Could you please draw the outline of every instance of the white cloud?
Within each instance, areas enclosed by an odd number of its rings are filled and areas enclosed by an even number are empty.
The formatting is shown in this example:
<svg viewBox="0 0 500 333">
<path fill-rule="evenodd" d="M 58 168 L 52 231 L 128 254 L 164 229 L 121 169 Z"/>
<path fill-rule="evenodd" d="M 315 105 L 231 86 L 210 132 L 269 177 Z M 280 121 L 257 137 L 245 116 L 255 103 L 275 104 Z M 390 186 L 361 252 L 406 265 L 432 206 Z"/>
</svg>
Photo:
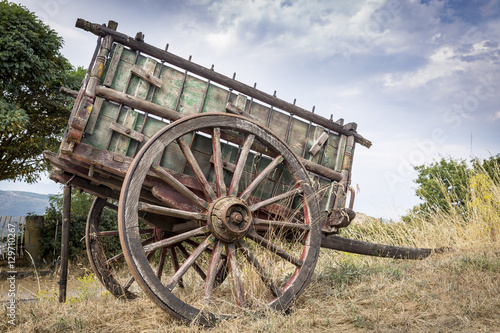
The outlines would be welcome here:
<svg viewBox="0 0 500 333">
<path fill-rule="evenodd" d="M 428 62 L 426 66 L 417 70 L 418 71 L 403 74 L 399 73 L 394 73 L 386 74 L 384 78 L 384 86 L 389 87 L 398 87 L 412 89 L 423 86 L 435 79 L 451 76 L 455 72 L 465 70 L 466 66 L 463 62 L 457 59 L 456 55 L 452 48 L 447 46 L 438 49 L 428 58 Z"/>
<path fill-rule="evenodd" d="M 495 61 L 496 61 L 494 54 L 500 51 L 500 48 L 486 47 L 487 41 L 481 41 L 469 47 L 469 50 L 460 50 L 464 45 L 447 46 L 443 46 L 435 50 L 427 59 L 427 64 L 415 71 L 400 73 L 390 73 L 383 76 L 383 85 L 390 88 L 412 89 L 424 86 L 436 79 L 446 79 L 458 72 L 473 72 L 477 75 L 490 73 Z"/>
<path fill-rule="evenodd" d="M 213 44 L 217 37 L 222 37 L 225 41 L 223 45 L 229 47 L 244 47 L 249 44 L 259 47 L 252 52 L 258 52 L 260 48 L 271 49 L 279 54 L 302 53 L 309 53 L 320 54 L 325 57 L 344 52 L 347 47 L 347 52 L 359 51 L 366 52 L 364 44 L 381 33 L 371 31 L 372 26 L 370 22 L 375 11 L 381 7 L 384 1 L 344 1 L 332 2 L 316 0 L 312 1 L 300 0 L 294 2 L 257 0 L 253 1 L 232 1 L 228 0 L 213 3 L 209 8 L 210 13 L 215 19 L 216 25 L 206 39 Z"/>
<path fill-rule="evenodd" d="M 494 114 L 494 120 L 500 120 L 500 110 L 498 111 Z"/>
</svg>

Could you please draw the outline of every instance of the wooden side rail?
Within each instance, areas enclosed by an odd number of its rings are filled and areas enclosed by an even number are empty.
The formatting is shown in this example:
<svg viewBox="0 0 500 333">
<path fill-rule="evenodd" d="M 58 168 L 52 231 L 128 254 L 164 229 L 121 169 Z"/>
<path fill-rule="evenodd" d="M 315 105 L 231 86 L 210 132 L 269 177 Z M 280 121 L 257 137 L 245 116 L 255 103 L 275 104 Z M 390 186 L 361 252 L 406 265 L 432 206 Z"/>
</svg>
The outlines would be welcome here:
<svg viewBox="0 0 500 333">
<path fill-rule="evenodd" d="M 238 91 L 244 94 L 309 121 L 313 122 L 326 128 L 347 136 L 353 136 L 355 141 L 368 148 L 373 144 L 369 141 L 353 130 L 349 130 L 338 124 L 319 115 L 306 110 L 293 104 L 261 91 L 255 88 L 223 75 L 215 71 L 197 64 L 156 47 L 119 32 L 98 24 L 89 22 L 79 18 L 76 23 L 76 27 L 93 33 L 98 36 L 112 36 L 114 41 L 151 56 L 164 61 L 227 87 Z"/>
</svg>

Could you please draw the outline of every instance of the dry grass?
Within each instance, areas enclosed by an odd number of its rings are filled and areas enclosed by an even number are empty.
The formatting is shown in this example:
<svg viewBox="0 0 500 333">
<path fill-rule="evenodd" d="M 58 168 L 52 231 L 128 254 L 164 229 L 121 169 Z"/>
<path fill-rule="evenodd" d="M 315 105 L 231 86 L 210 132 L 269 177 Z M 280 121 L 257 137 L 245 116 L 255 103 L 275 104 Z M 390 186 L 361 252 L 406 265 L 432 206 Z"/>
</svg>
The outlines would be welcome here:
<svg viewBox="0 0 500 333">
<path fill-rule="evenodd" d="M 500 329 L 500 246 L 490 246 L 486 249 L 471 248 L 452 251 L 444 255 L 436 255 L 421 261 L 406 261 L 366 257 L 324 250 L 310 286 L 287 315 L 268 313 L 259 317 L 244 317 L 219 324 L 216 328 L 216 332 L 279 332 L 330 331 L 427 332 L 494 332 Z M 38 301 L 17 304 L 17 325 L 13 327 L 4 321 L 0 323 L 0 329 L 16 332 L 56 332 L 71 331 L 94 332 L 196 332 L 205 330 L 182 322 L 166 314 L 146 298 L 128 302 L 118 300 L 103 291 L 96 279 L 73 279 L 80 289 L 66 304 L 58 304 L 54 291 L 40 294 Z"/>
<path fill-rule="evenodd" d="M 342 331 L 411 332 L 500 332 L 500 188 L 483 176 L 474 175 L 470 182 L 473 193 L 467 207 L 466 217 L 455 212 L 447 215 L 436 213 L 429 219 L 414 218 L 410 223 L 389 223 L 373 220 L 349 227 L 344 236 L 382 243 L 423 247 L 447 246 L 453 248 L 449 252 L 418 261 L 408 261 L 369 257 L 332 251 L 323 249 L 310 285 L 288 314 L 268 313 L 257 316 L 246 316 L 220 323 L 213 331 L 220 332 L 336 332 Z M 0 331 L 29 332 L 56 332 L 71 331 L 94 332 L 195 332 L 207 330 L 175 319 L 161 310 L 146 298 L 126 302 L 115 299 L 101 288 L 98 281 L 87 274 L 85 279 L 72 276 L 72 282 L 76 287 L 76 294 L 65 304 L 58 304 L 55 289 L 40 292 L 35 302 L 17 303 L 16 327 L 0 320 Z M 43 281 L 42 286 L 55 285 L 55 277 L 50 281 Z M 5 307 L 1 316 L 6 318 Z"/>
</svg>

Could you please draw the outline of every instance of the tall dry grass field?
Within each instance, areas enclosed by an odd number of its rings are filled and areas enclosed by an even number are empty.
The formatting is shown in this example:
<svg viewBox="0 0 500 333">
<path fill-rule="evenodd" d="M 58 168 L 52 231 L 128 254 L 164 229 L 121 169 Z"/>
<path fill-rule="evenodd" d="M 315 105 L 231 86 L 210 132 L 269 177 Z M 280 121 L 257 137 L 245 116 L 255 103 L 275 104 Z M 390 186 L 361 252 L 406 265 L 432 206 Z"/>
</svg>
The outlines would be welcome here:
<svg viewBox="0 0 500 333">
<path fill-rule="evenodd" d="M 424 260 L 412 261 L 368 257 L 322 249 L 318 264 L 309 287 L 287 315 L 269 312 L 258 316 L 245 316 L 222 323 L 210 331 L 219 332 L 401 332 L 500 332 L 500 188 L 484 173 L 477 172 L 469 178 L 471 196 L 462 211 L 452 209 L 447 213 L 437 211 L 426 218 L 413 216 L 409 222 L 387 223 L 372 219 L 356 222 L 343 232 L 343 236 L 374 242 L 415 247 L 450 247 L 445 254 L 434 254 Z M 0 324 L 0 331 L 27 332 L 195 332 L 208 330 L 175 319 L 162 311 L 146 298 L 126 302 L 115 299 L 104 290 L 92 273 L 76 274 L 77 270 L 70 268 L 73 294 L 65 305 L 57 302 L 55 277 L 43 280 L 38 288 L 38 281 L 18 281 L 18 288 L 31 289 L 33 301 L 17 303 L 15 327 L 7 323 L 5 306 Z M 2 294 L 6 287 L 2 280 Z"/>
</svg>

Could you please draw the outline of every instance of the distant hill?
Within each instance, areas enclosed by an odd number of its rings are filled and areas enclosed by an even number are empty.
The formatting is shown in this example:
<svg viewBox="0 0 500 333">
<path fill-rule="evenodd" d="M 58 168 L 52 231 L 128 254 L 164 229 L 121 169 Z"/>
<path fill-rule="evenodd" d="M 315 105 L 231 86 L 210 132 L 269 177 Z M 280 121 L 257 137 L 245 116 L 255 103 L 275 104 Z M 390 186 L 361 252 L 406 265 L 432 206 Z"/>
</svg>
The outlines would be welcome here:
<svg viewBox="0 0 500 333">
<path fill-rule="evenodd" d="M 34 213 L 38 215 L 43 215 L 47 206 L 49 205 L 49 195 L 20 191 L 0 191 L 0 216 L 24 216 L 28 213 Z"/>
</svg>

